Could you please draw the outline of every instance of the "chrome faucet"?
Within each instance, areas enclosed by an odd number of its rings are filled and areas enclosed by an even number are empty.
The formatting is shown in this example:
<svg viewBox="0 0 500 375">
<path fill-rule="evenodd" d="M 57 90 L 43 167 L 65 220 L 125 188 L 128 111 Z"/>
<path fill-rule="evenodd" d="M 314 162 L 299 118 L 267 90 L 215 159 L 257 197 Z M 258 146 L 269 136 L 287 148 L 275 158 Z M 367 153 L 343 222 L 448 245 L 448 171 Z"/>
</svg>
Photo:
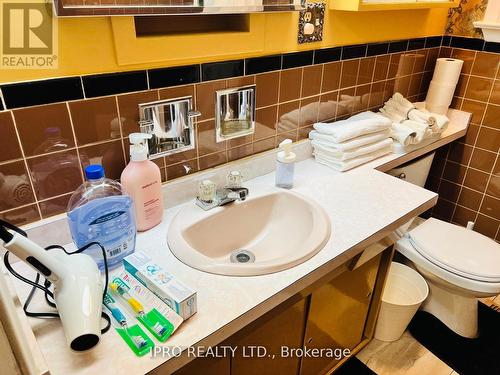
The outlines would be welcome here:
<svg viewBox="0 0 500 375">
<path fill-rule="evenodd" d="M 222 206 L 237 201 L 243 201 L 249 196 L 249 189 L 239 186 L 226 186 L 221 189 L 216 189 L 215 183 L 205 180 L 200 185 L 200 191 L 198 196 L 196 199 L 196 204 L 204 210 L 209 210 L 216 207 Z"/>
</svg>

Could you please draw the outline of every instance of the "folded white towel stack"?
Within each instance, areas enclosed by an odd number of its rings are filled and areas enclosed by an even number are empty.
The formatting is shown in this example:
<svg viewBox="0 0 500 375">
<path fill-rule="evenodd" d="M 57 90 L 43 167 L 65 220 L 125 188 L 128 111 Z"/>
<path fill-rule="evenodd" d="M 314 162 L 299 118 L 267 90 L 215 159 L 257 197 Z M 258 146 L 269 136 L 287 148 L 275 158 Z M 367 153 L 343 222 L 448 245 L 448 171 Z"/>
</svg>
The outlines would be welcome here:
<svg viewBox="0 0 500 375">
<path fill-rule="evenodd" d="M 312 141 L 311 143 L 314 149 L 313 153 L 317 161 L 323 164 L 340 171 L 345 171 L 384 155 L 391 151 L 392 140 L 390 139 L 392 121 L 380 114 L 368 111 L 353 116 L 347 119 L 331 123 L 318 123 L 314 124 L 314 130 L 310 132 L 309 137 Z"/>
<path fill-rule="evenodd" d="M 380 109 L 380 113 L 392 121 L 391 136 L 394 140 L 405 146 L 418 144 L 425 140 L 437 135 L 444 131 L 450 120 L 445 116 L 428 112 L 421 103 L 412 103 L 406 99 L 399 93 L 395 93 L 385 104 L 383 108 Z"/>
</svg>

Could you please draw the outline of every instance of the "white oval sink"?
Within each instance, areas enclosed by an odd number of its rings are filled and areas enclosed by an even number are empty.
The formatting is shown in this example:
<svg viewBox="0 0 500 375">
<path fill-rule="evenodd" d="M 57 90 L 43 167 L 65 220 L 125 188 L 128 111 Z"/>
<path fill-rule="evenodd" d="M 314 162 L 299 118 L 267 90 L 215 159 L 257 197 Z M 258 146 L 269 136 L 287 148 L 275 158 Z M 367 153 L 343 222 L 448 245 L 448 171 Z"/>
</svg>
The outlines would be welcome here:
<svg viewBox="0 0 500 375">
<path fill-rule="evenodd" d="M 329 239 L 331 227 L 330 221 L 326 213 L 318 204 L 299 194 L 286 191 L 281 191 L 249 198 L 242 202 L 237 202 L 210 210 L 204 211 L 193 203 L 185 206 L 174 218 L 169 228 L 167 240 L 170 250 L 182 262 L 194 268 L 211 273 L 236 276 L 262 275 L 288 269 L 305 261 L 321 250 Z"/>
</svg>

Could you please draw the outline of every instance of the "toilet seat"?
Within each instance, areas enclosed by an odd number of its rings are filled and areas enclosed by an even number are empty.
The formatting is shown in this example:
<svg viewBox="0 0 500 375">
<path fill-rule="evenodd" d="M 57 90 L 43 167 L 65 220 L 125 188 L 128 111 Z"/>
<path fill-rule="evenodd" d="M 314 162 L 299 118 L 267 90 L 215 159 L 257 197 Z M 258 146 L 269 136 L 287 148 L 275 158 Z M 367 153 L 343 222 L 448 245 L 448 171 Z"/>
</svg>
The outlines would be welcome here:
<svg viewBox="0 0 500 375">
<path fill-rule="evenodd" d="M 494 241 L 474 231 L 436 219 L 430 218 L 407 234 L 407 238 L 414 249 L 423 257 L 437 266 L 456 275 L 475 281 L 494 283 L 500 283 L 500 245 Z"/>
</svg>

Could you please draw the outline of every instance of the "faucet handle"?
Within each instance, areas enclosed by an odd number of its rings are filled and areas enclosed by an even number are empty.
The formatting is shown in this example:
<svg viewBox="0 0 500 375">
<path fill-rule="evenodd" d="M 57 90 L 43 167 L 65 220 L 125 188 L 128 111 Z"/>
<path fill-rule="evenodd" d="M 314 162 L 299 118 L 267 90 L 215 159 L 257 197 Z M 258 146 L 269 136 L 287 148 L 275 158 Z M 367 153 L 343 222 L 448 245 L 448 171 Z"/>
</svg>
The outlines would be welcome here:
<svg viewBox="0 0 500 375">
<path fill-rule="evenodd" d="M 202 180 L 198 187 L 198 197 L 201 201 L 205 202 L 210 203 L 214 201 L 216 197 L 216 189 L 217 191 L 216 185 L 213 181 L 209 180 Z"/>
<path fill-rule="evenodd" d="M 242 187 L 242 183 L 243 177 L 240 171 L 236 170 L 230 171 L 227 177 L 227 187 L 233 188 L 237 188 Z"/>
</svg>

